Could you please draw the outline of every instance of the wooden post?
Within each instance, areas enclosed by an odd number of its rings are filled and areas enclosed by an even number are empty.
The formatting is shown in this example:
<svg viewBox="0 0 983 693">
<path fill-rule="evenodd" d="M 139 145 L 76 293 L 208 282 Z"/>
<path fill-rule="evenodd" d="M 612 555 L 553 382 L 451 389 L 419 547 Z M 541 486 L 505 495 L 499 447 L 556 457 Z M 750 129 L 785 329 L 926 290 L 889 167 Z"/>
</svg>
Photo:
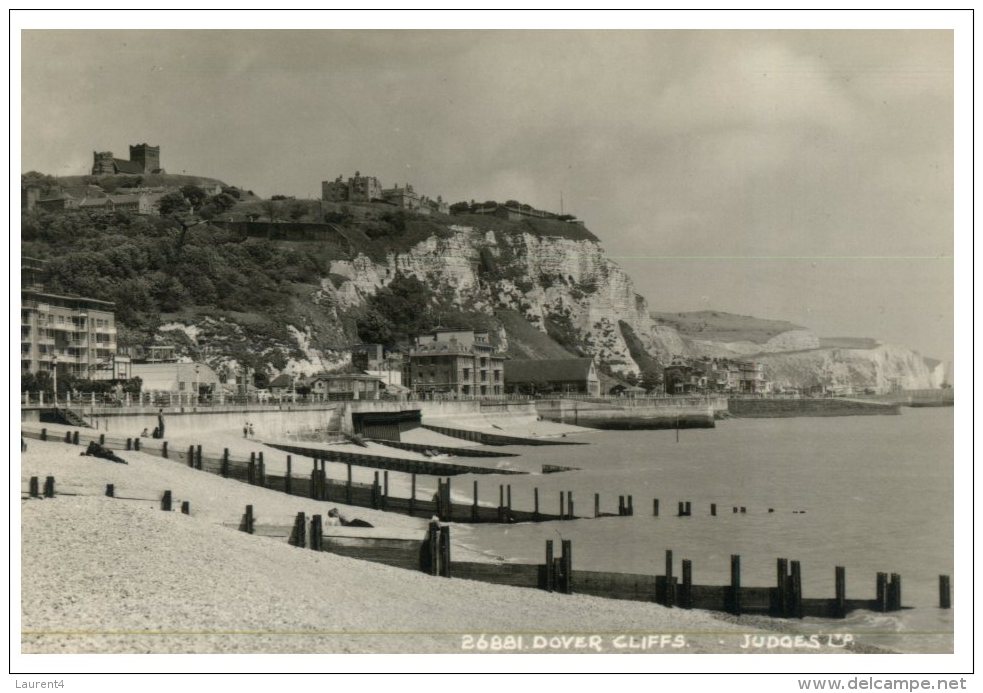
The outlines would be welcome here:
<svg viewBox="0 0 983 693">
<path fill-rule="evenodd" d="M 600 514 L 600 498 L 599 493 L 594 493 L 594 518 L 598 517 Z"/>
<path fill-rule="evenodd" d="M 545 589 L 549 592 L 553 592 L 555 588 L 555 576 L 553 571 L 554 561 L 553 540 L 546 540 L 545 559 L 546 559 L 545 570 Z"/>
<path fill-rule="evenodd" d="M 788 604 L 789 600 L 788 595 L 789 582 L 788 569 L 788 560 L 784 558 L 777 558 L 777 583 L 775 611 L 775 616 L 788 617 Z"/>
<path fill-rule="evenodd" d="M 43 494 L 44 498 L 55 498 L 55 478 L 52 476 L 47 476 L 44 483 Z"/>
<path fill-rule="evenodd" d="M 258 484 L 261 486 L 265 486 L 265 467 L 264 454 L 261 450 L 258 454 Z M 198 449 L 199 455 L 198 461 L 200 470 L 201 457 L 200 452 L 200 445 Z"/>
<path fill-rule="evenodd" d="M 888 592 L 888 610 L 893 611 L 901 610 L 902 606 L 901 601 L 901 576 L 896 573 L 891 573 Z"/>
<path fill-rule="evenodd" d="M 222 460 L 221 465 L 221 476 L 226 479 L 229 475 L 229 448 L 224 448 Z"/>
<path fill-rule="evenodd" d="M 300 548 L 305 548 L 306 530 L 306 522 L 305 513 L 301 512 L 298 512 L 295 518 L 294 529 L 289 543 Z"/>
<path fill-rule="evenodd" d="M 675 593 L 673 581 L 673 553 L 670 549 L 665 551 L 665 582 L 664 605 L 671 608 L 675 602 Z"/>
<path fill-rule="evenodd" d="M 472 522 L 477 522 L 478 518 L 478 481 L 474 479 L 473 484 L 473 501 L 471 511 L 471 518 Z"/>
<path fill-rule="evenodd" d="M 105 434 L 100 434 L 99 437 L 99 445 L 104 447 L 105 443 Z"/>
<path fill-rule="evenodd" d="M 292 496 L 292 457 L 288 454 L 286 457 L 286 465 L 285 488 L 285 493 Z"/>
<path fill-rule="evenodd" d="M 801 568 L 799 560 L 790 561 L 791 579 L 791 587 L 790 591 L 791 603 L 790 616 L 796 618 L 803 618 L 802 599 Z"/>
<path fill-rule="evenodd" d="M 659 508 L 660 504 L 659 499 L 655 498 L 657 499 L 653 499 L 653 510 L 654 516 L 659 516 Z"/>
<path fill-rule="evenodd" d="M 167 441 L 163 441 L 162 444 L 162 457 L 166 459 L 168 458 L 168 445 Z"/>
<path fill-rule="evenodd" d="M 326 474 L 326 460 L 322 460 L 319 475 L 319 484 L 321 492 L 321 500 L 329 500 L 329 491 L 328 478 Z"/>
<path fill-rule="evenodd" d="M 561 560 L 563 576 L 562 592 L 565 594 L 572 594 L 572 541 L 565 539 L 561 541 Z"/>
<path fill-rule="evenodd" d="M 741 601 L 740 597 L 741 581 L 740 555 L 731 555 L 731 573 L 730 596 L 730 612 L 736 615 L 740 615 L 741 611 Z"/>
<path fill-rule="evenodd" d="M 182 501 L 181 512 L 186 515 L 190 515 L 190 501 Z"/>
<path fill-rule="evenodd" d="M 162 496 L 161 501 L 161 511 L 172 511 L 172 499 L 170 490 L 165 490 Z"/>
<path fill-rule="evenodd" d="M 141 448 L 141 441 L 139 437 L 133 439 L 134 449 L 134 450 L 139 451 Z"/>
<path fill-rule="evenodd" d="M 41 440 L 43 441 L 47 441 L 47 429 L 42 427 L 41 432 Z"/>
<path fill-rule="evenodd" d="M 497 509 L 497 519 L 499 523 L 504 522 L 504 485 L 500 484 L 499 489 L 499 501 Z"/>
<path fill-rule="evenodd" d="M 382 508 L 384 511 L 387 507 L 387 503 L 389 494 L 389 479 L 388 470 L 383 471 L 383 481 L 382 504 Z"/>
<path fill-rule="evenodd" d="M 692 516 L 692 505 L 691 501 L 686 501 L 686 507 L 685 505 L 686 515 L 688 516 Z"/>
<path fill-rule="evenodd" d="M 194 468 L 194 446 L 192 445 L 188 447 L 187 458 L 187 463 L 189 467 Z M 131 449 L 130 448 L 129 440 L 128 438 L 127 445 L 127 450 Z"/>
<path fill-rule="evenodd" d="M 201 471 L 202 467 L 202 446 L 197 444 L 195 454 L 195 468 Z"/>
<path fill-rule="evenodd" d="M 33 498 L 39 497 L 39 480 L 37 476 L 32 476 L 29 480 L 29 496 Z"/>
<path fill-rule="evenodd" d="M 129 452 L 132 448 L 132 438 L 127 438 L 125 444 L 125 450 Z M 70 443 L 70 434 L 66 432 L 66 438 L 68 438 L 69 439 L 65 441 Z"/>
<path fill-rule="evenodd" d="M 738 509 L 735 505 L 733 508 L 733 514 L 734 514 L 738 513 Z"/>
<path fill-rule="evenodd" d="M 67 444 L 71 444 L 71 432 L 66 430 L 64 438 L 64 442 Z M 127 448 L 125 449 L 130 450 L 129 445 L 130 439 L 127 439 Z"/>
<path fill-rule="evenodd" d="M 562 520 L 566 519 L 565 512 L 564 494 L 562 490 L 559 493 L 559 519 Z"/>
<path fill-rule="evenodd" d="M 250 485 L 254 485 L 256 480 L 255 473 L 255 452 L 250 452 L 250 459 L 247 468 L 247 480 Z"/>
<path fill-rule="evenodd" d="M 574 515 L 574 504 L 572 495 L 572 491 L 567 491 L 567 509 L 568 519 L 573 520 L 575 516 Z"/>
<path fill-rule="evenodd" d="M 107 484 L 106 487 L 105 494 L 106 496 L 111 498 L 115 496 L 114 488 L 114 484 Z"/>
<path fill-rule="evenodd" d="M 946 575 L 939 575 L 939 608 L 944 609 L 951 609 L 951 585 L 950 576 Z"/>
<path fill-rule="evenodd" d="M 717 507 L 715 503 L 712 503 L 710 507 L 710 512 L 711 516 L 716 516 L 717 514 Z"/>
<path fill-rule="evenodd" d="M 619 495 L 619 505 L 618 516 L 625 516 L 626 514 L 625 498 L 623 495 Z"/>
<path fill-rule="evenodd" d="M 309 545 L 310 549 L 317 551 L 322 551 L 322 515 L 315 515 L 311 517 L 310 528 L 310 536 Z"/>
<path fill-rule="evenodd" d="M 450 541 L 450 526 L 441 526 L 439 531 L 440 576 L 451 578 L 451 564 Z"/>
<path fill-rule="evenodd" d="M 881 572 L 876 573 L 876 610 L 880 612 L 885 612 L 888 610 L 887 591 L 887 573 Z"/>
<path fill-rule="evenodd" d="M 740 511 L 742 514 L 746 514 L 746 508 L 745 506 L 741 506 Z"/>
<path fill-rule="evenodd" d="M 512 501 L 511 486 L 510 484 L 506 486 L 506 506 L 507 512 L 506 521 L 511 522 L 512 514 Z"/>
<path fill-rule="evenodd" d="M 371 507 L 375 509 L 379 507 L 380 486 L 379 479 L 379 472 L 375 470 L 374 474 L 371 492 Z"/>
<path fill-rule="evenodd" d="M 681 517 L 684 516 L 684 504 L 681 500 L 678 503 L 678 509 L 677 516 Z"/>
<path fill-rule="evenodd" d="M 416 473 L 411 473 L 411 491 L 409 503 L 409 512 L 412 517 L 415 511 L 416 489 Z"/>
<path fill-rule="evenodd" d="M 539 494 L 538 487 L 534 487 L 534 512 L 533 517 L 534 521 L 539 521 Z"/>
<path fill-rule="evenodd" d="M 627 508 L 626 508 L 628 516 L 633 516 L 634 512 L 633 511 L 633 497 L 629 494 L 627 497 Z"/>
<path fill-rule="evenodd" d="M 429 574 L 435 576 L 439 574 L 439 522 L 433 521 L 428 526 L 429 565 L 428 570 Z"/>
<path fill-rule="evenodd" d="M 835 608 L 837 617 L 841 617 L 845 616 L 845 606 L 846 584 L 845 567 L 839 566 L 835 566 Z"/>
<path fill-rule="evenodd" d="M 684 559 L 682 562 L 682 589 L 679 600 L 681 608 L 692 609 L 692 564 L 690 559 Z"/>
<path fill-rule="evenodd" d="M 346 498 L 346 504 L 350 505 L 352 500 L 352 466 L 349 462 L 347 465 Z"/>
<path fill-rule="evenodd" d="M 445 503 L 445 516 L 440 519 L 448 521 L 452 519 L 453 510 L 451 500 L 451 480 L 449 476 L 445 481 L 444 485 Z"/>
</svg>

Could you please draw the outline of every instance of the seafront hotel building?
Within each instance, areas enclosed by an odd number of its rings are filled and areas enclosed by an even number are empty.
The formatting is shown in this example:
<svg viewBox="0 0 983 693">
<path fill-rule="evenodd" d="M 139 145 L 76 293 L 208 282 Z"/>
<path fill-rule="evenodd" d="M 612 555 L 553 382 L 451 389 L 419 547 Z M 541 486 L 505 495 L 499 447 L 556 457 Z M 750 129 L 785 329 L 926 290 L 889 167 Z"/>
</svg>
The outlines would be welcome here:
<svg viewBox="0 0 983 693">
<path fill-rule="evenodd" d="M 59 373 L 89 379 L 121 379 L 129 377 L 127 359 L 116 359 L 117 343 L 113 303 L 85 297 L 58 295 L 32 289 L 23 289 L 21 313 L 21 372 L 51 372 L 57 367 Z M 120 368 L 126 368 L 126 373 L 115 372 Z"/>
</svg>

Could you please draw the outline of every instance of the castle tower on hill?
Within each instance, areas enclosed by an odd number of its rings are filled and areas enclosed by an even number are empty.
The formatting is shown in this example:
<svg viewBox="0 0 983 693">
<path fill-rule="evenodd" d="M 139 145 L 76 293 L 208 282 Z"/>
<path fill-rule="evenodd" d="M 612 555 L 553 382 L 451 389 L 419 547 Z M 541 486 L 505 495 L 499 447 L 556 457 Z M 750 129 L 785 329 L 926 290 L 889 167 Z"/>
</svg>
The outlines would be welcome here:
<svg viewBox="0 0 983 693">
<path fill-rule="evenodd" d="M 130 159 L 128 160 L 114 158 L 113 153 L 108 151 L 100 152 L 94 152 L 94 161 L 92 169 L 92 175 L 136 174 L 159 173 L 165 173 L 160 164 L 160 147 L 144 143 L 129 146 Z"/>
</svg>

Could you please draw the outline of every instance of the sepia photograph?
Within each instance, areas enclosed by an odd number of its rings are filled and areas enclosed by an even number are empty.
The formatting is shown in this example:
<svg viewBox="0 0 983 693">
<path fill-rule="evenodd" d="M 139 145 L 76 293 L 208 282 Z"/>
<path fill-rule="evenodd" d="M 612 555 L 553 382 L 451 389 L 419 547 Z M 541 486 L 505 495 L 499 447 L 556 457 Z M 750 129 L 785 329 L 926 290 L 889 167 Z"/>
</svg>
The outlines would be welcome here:
<svg viewBox="0 0 983 693">
<path fill-rule="evenodd" d="M 664 660 L 680 671 L 711 671 L 718 655 L 747 655 L 731 671 L 893 671 L 930 666 L 922 655 L 949 655 L 933 671 L 965 668 L 972 617 L 971 443 L 957 420 L 971 405 L 970 354 L 955 351 L 957 257 L 973 231 L 956 213 L 958 141 L 970 150 L 957 99 L 961 12 L 923 21 L 902 12 L 772 27 L 748 15 L 733 25 L 658 26 L 659 15 L 587 14 L 575 19 L 490 16 L 399 28 L 368 12 L 369 27 L 330 13 L 237 25 L 234 14 L 138 13 L 134 24 L 118 27 L 96 12 L 73 27 L 41 13 L 10 29 L 18 81 L 12 85 L 11 174 L 20 176 L 20 203 L 11 197 L 11 297 L 19 276 L 19 390 L 20 452 L 10 470 L 21 496 L 12 509 L 11 655 L 21 671 L 41 673 L 36 655 L 58 655 L 58 671 L 116 671 L 125 660 L 84 655 L 579 655 L 541 667 L 635 667 L 593 655 L 704 655 Z M 540 659 L 508 658 L 454 666 L 535 669 Z"/>
</svg>

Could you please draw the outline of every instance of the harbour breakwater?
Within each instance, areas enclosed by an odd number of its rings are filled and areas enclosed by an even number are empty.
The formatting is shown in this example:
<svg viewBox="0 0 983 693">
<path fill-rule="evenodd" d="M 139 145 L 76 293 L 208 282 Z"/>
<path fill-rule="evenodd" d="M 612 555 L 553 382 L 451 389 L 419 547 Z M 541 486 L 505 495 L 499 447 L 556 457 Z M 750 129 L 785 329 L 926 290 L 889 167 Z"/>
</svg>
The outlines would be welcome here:
<svg viewBox="0 0 983 693">
<path fill-rule="evenodd" d="M 615 430 L 688 428 L 713 428 L 717 417 L 727 411 L 727 399 L 723 397 L 694 398 L 647 398 L 615 400 L 562 398 L 536 401 L 536 410 L 542 418 L 549 421 L 593 428 Z"/>
<path fill-rule="evenodd" d="M 900 405 L 892 403 L 885 403 L 839 398 L 729 398 L 727 410 L 731 416 L 742 418 L 762 418 L 840 416 L 877 415 L 900 415 Z"/>
</svg>

